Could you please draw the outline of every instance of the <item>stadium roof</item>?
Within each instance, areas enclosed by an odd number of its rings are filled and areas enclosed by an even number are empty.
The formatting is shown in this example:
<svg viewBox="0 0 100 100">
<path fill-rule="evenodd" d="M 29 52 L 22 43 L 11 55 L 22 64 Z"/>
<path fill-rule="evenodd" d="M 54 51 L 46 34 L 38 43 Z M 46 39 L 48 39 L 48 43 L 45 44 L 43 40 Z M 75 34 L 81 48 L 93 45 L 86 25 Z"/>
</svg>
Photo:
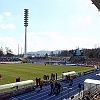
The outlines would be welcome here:
<svg viewBox="0 0 100 100">
<path fill-rule="evenodd" d="M 92 1 L 92 5 L 93 3 L 97 8 L 99 12 L 100 10 L 100 0 L 90 0 Z"/>
</svg>

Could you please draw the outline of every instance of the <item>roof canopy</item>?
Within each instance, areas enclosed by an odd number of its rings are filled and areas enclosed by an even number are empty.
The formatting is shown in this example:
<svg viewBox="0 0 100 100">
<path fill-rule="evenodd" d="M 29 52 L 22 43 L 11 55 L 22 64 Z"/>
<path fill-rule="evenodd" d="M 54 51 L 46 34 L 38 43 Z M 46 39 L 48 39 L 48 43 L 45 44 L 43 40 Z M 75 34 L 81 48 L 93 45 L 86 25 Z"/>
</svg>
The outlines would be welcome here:
<svg viewBox="0 0 100 100">
<path fill-rule="evenodd" d="M 70 71 L 72 72 L 62 73 L 63 76 L 70 75 L 75 75 L 77 73 L 74 71 Z"/>
<path fill-rule="evenodd" d="M 100 0 L 90 0 L 94 3 L 91 4 L 94 4 L 100 12 Z"/>
<path fill-rule="evenodd" d="M 18 86 L 20 86 L 28 84 L 32 84 L 33 82 L 33 80 L 27 80 L 25 81 L 24 81 L 13 83 L 2 85 L 0 85 L 0 90 L 10 88 Z"/>
<path fill-rule="evenodd" d="M 100 84 L 100 81 L 99 80 L 87 79 L 83 82 L 85 83 L 96 84 Z"/>
</svg>

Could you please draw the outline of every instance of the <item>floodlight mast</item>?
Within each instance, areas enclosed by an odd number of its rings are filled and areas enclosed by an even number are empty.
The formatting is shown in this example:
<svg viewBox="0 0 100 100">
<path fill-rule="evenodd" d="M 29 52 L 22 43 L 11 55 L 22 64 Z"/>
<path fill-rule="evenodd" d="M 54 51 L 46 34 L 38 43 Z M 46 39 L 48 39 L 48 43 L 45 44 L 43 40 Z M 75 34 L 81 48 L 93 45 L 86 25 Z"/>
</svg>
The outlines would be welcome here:
<svg viewBox="0 0 100 100">
<path fill-rule="evenodd" d="M 27 32 L 28 20 L 28 9 L 24 9 L 24 20 L 25 32 L 25 49 L 24 53 L 26 56 L 27 50 Z"/>
</svg>

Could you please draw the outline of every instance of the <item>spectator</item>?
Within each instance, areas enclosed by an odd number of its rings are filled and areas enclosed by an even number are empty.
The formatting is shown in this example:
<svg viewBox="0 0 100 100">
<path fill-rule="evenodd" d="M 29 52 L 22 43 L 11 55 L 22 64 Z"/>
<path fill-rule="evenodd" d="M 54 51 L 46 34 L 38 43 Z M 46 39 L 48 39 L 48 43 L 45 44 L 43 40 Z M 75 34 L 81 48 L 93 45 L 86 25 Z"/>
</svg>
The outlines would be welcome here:
<svg viewBox="0 0 100 100">
<path fill-rule="evenodd" d="M 68 75 L 68 83 L 70 80 L 70 75 Z"/>
<path fill-rule="evenodd" d="M 40 84 L 41 79 L 39 77 L 38 82 L 39 86 Z"/>
<path fill-rule="evenodd" d="M 51 80 L 53 80 L 53 73 L 51 73 Z"/>
<path fill-rule="evenodd" d="M 50 93 L 51 95 L 54 91 L 54 85 L 52 81 L 50 85 L 51 87 L 51 93 Z"/>
<path fill-rule="evenodd" d="M 56 81 L 57 79 L 57 72 L 56 74 Z"/>
<path fill-rule="evenodd" d="M 58 85 L 58 83 L 55 79 L 55 87 L 59 86 Z"/>
<path fill-rule="evenodd" d="M 78 87 L 79 88 L 81 88 L 81 84 L 79 82 Z"/>
<path fill-rule="evenodd" d="M 18 78 L 16 78 L 16 82 L 18 82 Z"/>
<path fill-rule="evenodd" d="M 18 77 L 18 82 L 20 82 L 20 77 Z"/>
<path fill-rule="evenodd" d="M 78 86 L 79 90 L 79 94 L 81 91 L 81 84 L 79 82 Z"/>
<path fill-rule="evenodd" d="M 53 74 L 53 80 L 55 80 L 55 74 Z"/>
<path fill-rule="evenodd" d="M 47 76 L 45 74 L 43 77 L 44 80 L 47 80 Z"/>
<path fill-rule="evenodd" d="M 0 81 L 2 81 L 2 75 L 0 73 Z"/>
<path fill-rule="evenodd" d="M 20 82 L 20 77 L 18 77 L 17 79 L 16 77 L 16 82 Z"/>
<path fill-rule="evenodd" d="M 40 88 L 42 91 L 43 82 L 40 80 L 39 86 L 40 84 Z"/>
<path fill-rule="evenodd" d="M 36 76 L 36 87 L 38 87 L 38 78 Z"/>
<path fill-rule="evenodd" d="M 61 84 L 58 82 L 57 87 L 57 94 L 60 93 Z"/>
<path fill-rule="evenodd" d="M 72 85 L 73 82 L 73 78 L 74 77 L 70 76 L 70 81 Z"/>
<path fill-rule="evenodd" d="M 47 80 L 49 80 L 49 75 L 47 75 Z"/>
<path fill-rule="evenodd" d="M 68 75 L 66 75 L 66 81 L 68 81 Z"/>
</svg>

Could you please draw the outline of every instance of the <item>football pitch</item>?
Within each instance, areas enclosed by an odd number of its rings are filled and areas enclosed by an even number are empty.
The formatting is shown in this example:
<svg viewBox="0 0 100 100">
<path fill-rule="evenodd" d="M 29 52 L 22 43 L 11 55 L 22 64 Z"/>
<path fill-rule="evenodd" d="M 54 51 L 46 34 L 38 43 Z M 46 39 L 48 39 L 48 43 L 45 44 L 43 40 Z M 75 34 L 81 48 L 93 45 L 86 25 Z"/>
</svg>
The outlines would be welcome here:
<svg viewBox="0 0 100 100">
<path fill-rule="evenodd" d="M 0 73 L 2 76 L 2 82 L 1 80 L 0 85 L 11 83 L 12 83 L 16 82 L 16 78 L 20 77 L 21 81 L 29 80 L 33 80 L 35 84 L 35 80 L 37 78 L 35 77 L 43 79 L 44 74 L 45 75 L 47 75 L 51 76 L 51 72 L 52 73 L 56 74 L 57 72 L 58 78 L 61 78 L 62 76 L 62 72 L 74 71 L 78 73 L 81 72 L 85 72 L 95 69 L 93 68 L 86 67 L 76 66 L 69 66 L 53 65 L 46 65 L 46 66 L 43 64 L 0 64 Z"/>
</svg>

